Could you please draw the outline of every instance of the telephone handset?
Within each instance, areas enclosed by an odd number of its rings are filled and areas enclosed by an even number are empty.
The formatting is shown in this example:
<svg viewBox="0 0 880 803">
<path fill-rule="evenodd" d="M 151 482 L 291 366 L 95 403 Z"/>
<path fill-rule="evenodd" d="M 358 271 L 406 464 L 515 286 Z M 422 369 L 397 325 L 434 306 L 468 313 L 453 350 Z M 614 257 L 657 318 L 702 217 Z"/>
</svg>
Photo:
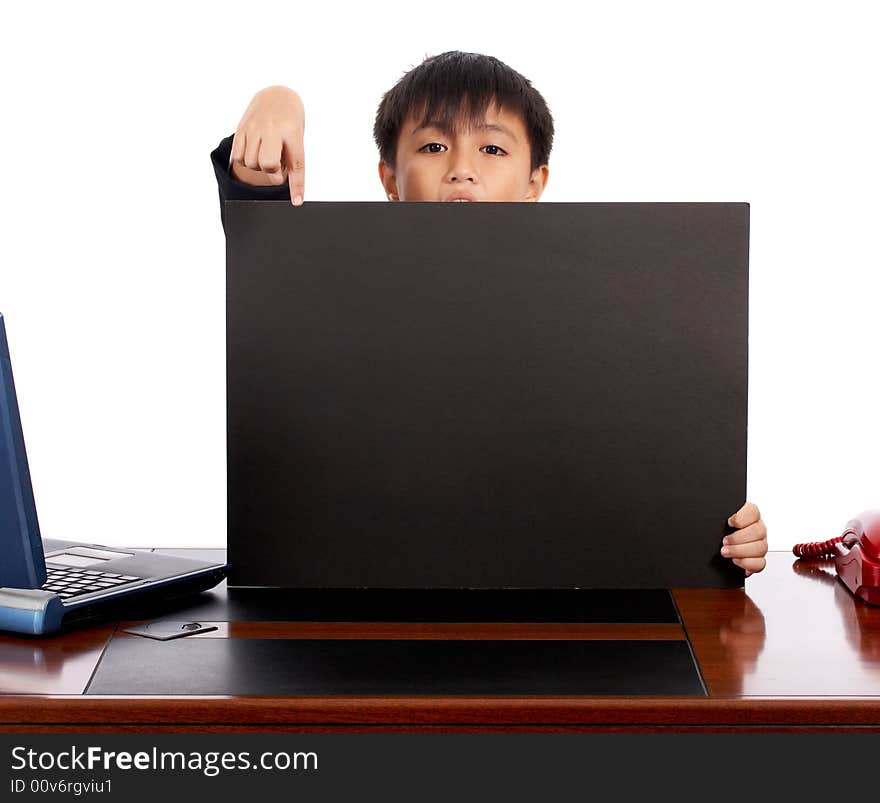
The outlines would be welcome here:
<svg viewBox="0 0 880 803">
<path fill-rule="evenodd" d="M 871 605 L 880 605 L 880 510 L 872 510 L 864 513 L 848 522 L 844 531 L 841 535 L 824 542 L 817 542 L 797 544 L 793 549 L 793 553 L 800 558 L 830 557 L 834 558 L 838 576 L 852 593 Z"/>
</svg>

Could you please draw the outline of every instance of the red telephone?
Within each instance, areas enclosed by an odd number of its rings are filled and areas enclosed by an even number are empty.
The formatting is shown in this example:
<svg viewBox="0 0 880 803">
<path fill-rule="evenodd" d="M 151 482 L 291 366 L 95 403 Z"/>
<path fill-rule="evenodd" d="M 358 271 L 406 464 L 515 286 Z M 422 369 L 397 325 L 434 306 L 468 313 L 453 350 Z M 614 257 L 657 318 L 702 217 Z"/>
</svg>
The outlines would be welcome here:
<svg viewBox="0 0 880 803">
<path fill-rule="evenodd" d="M 880 509 L 863 513 L 858 517 L 849 521 L 843 534 L 827 541 L 797 544 L 792 550 L 797 557 L 833 557 L 839 577 L 852 593 L 871 605 L 880 605 Z"/>
</svg>

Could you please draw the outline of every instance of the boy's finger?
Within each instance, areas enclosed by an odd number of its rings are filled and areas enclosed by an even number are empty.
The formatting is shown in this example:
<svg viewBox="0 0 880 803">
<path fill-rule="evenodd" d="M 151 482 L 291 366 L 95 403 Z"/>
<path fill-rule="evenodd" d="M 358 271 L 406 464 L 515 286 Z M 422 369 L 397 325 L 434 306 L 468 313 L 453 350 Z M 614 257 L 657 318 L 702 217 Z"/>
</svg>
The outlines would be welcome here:
<svg viewBox="0 0 880 803">
<path fill-rule="evenodd" d="M 726 545 L 721 548 L 721 553 L 722 557 L 741 558 L 763 557 L 767 551 L 766 541 L 763 539 L 742 544 Z"/>
<path fill-rule="evenodd" d="M 722 544 L 741 544 L 766 538 L 767 532 L 766 525 L 762 520 L 755 523 L 733 533 L 724 536 L 722 540 Z"/>
<path fill-rule="evenodd" d="M 746 576 L 753 573 L 762 571 L 766 566 L 766 560 L 762 557 L 760 558 L 754 558 L 734 559 L 733 563 L 746 571 Z"/>
<path fill-rule="evenodd" d="M 259 148 L 261 140 L 259 137 L 255 136 L 247 139 L 244 156 L 244 165 L 255 171 L 259 169 Z"/>
<path fill-rule="evenodd" d="M 756 505 L 752 503 L 746 503 L 743 507 L 727 520 L 729 525 L 738 529 L 745 527 L 756 522 L 760 519 L 760 512 Z"/>
<path fill-rule="evenodd" d="M 284 145 L 286 166 L 287 166 L 291 200 L 294 205 L 301 205 L 304 198 L 304 179 L 305 171 L 303 141 L 301 136 L 294 141 L 285 141 Z"/>
<path fill-rule="evenodd" d="M 270 180 L 277 184 L 283 183 L 284 179 L 284 175 L 282 171 L 281 148 L 281 141 L 280 137 L 274 136 L 270 136 L 262 139 L 260 148 L 259 159 L 259 163 L 260 171 L 264 173 Z"/>
<path fill-rule="evenodd" d="M 243 163 L 246 140 L 246 134 L 242 131 L 236 131 L 233 138 L 231 153 L 231 158 L 233 162 Z"/>
</svg>

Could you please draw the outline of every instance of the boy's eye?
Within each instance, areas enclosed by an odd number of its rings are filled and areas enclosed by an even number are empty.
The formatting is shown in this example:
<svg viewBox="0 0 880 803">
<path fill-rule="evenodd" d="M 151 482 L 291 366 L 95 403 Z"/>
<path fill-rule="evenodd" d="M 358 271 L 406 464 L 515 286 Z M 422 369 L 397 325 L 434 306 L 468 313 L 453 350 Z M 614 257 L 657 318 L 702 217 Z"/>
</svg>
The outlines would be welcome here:
<svg viewBox="0 0 880 803">
<path fill-rule="evenodd" d="M 500 146 L 492 145 L 488 145 L 484 148 L 490 149 L 494 149 L 500 153 L 491 153 L 488 155 L 496 155 L 507 154 Z M 429 143 L 421 148 L 419 152 L 435 147 L 442 148 L 447 147 L 439 143 Z M 427 152 L 436 153 L 441 152 L 437 150 L 431 150 Z"/>
</svg>

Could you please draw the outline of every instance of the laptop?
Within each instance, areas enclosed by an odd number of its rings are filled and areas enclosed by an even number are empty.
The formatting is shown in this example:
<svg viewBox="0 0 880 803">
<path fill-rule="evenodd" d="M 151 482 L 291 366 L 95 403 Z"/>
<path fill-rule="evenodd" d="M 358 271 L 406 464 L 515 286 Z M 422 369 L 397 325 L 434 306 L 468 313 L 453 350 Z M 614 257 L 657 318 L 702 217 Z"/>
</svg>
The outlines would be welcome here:
<svg viewBox="0 0 880 803">
<path fill-rule="evenodd" d="M 55 632 L 71 624 L 134 610 L 135 603 L 142 614 L 144 607 L 211 588 L 226 576 L 228 564 L 74 541 L 42 540 L 38 522 L 13 377 L 4 318 L 0 313 L 0 630 L 36 635 Z"/>
</svg>

